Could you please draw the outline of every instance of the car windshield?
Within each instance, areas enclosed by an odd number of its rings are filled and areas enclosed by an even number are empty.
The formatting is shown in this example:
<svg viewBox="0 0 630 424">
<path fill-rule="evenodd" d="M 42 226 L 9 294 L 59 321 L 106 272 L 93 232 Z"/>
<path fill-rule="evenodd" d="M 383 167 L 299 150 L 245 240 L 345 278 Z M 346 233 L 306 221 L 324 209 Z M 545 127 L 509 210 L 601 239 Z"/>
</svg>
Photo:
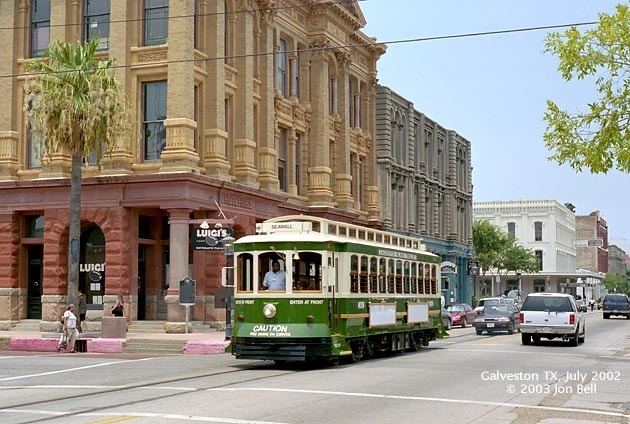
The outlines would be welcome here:
<svg viewBox="0 0 630 424">
<path fill-rule="evenodd" d="M 497 299 L 483 299 L 479 300 L 478 306 L 482 306 L 495 305 L 499 304 L 499 300 Z"/>
<path fill-rule="evenodd" d="M 608 301 L 617 302 L 627 302 L 626 297 L 625 295 L 617 294 L 609 294 L 604 298 L 604 302 L 610 302 Z"/>
<path fill-rule="evenodd" d="M 547 297 L 537 296 L 535 297 L 529 297 L 526 299 L 522 309 L 524 311 L 538 311 L 561 312 L 572 312 L 571 302 L 568 297 Z"/>
<path fill-rule="evenodd" d="M 447 309 L 451 312 L 464 312 L 465 310 L 464 306 L 462 305 L 452 305 Z"/>
<path fill-rule="evenodd" d="M 486 315 L 504 315 L 508 313 L 508 306 L 506 305 L 500 305 L 496 305 L 486 306 L 484 309 L 483 313 Z"/>
</svg>

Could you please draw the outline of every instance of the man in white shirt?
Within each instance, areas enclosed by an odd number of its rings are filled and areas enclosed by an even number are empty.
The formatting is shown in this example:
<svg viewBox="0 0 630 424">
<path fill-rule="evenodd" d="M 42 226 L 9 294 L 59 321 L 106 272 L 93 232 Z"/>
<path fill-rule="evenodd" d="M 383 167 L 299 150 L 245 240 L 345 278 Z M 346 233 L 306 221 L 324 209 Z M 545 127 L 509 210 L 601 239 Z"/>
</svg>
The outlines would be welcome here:
<svg viewBox="0 0 630 424">
<path fill-rule="evenodd" d="M 77 336 L 78 336 L 76 310 L 75 305 L 70 304 L 66 310 L 63 315 L 63 330 L 66 334 L 67 340 L 67 350 L 71 353 L 75 353 L 74 347 Z"/>
<path fill-rule="evenodd" d="M 285 271 L 280 270 L 280 263 L 275 259 L 272 263 L 272 270 L 267 272 L 264 277 L 262 285 L 269 290 L 280 290 L 284 291 L 286 288 L 285 280 L 286 281 Z"/>
</svg>

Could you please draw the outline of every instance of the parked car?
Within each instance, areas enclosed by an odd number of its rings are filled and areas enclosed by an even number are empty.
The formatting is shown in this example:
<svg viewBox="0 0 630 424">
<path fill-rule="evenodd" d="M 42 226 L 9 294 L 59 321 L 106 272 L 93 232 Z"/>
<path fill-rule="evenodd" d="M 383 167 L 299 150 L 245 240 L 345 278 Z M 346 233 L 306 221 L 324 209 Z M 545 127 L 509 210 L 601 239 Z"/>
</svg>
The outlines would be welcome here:
<svg viewBox="0 0 630 424">
<path fill-rule="evenodd" d="M 493 304 L 499 304 L 501 300 L 499 297 L 492 297 L 488 298 L 485 298 L 479 299 L 476 306 L 474 310 L 477 313 L 481 312 L 485 306 Z"/>
<path fill-rule="evenodd" d="M 452 319 L 448 311 L 442 305 L 441 310 L 441 317 L 444 328 L 447 330 L 451 329 L 452 325 Z"/>
<path fill-rule="evenodd" d="M 452 325 L 456 326 L 460 325 L 464 329 L 468 323 L 473 323 L 477 315 L 470 305 L 463 303 L 448 305 L 447 309 L 452 319 Z"/>
<path fill-rule="evenodd" d="M 606 295 L 603 301 L 603 319 L 609 319 L 612 315 L 624 316 L 628 319 L 630 319 L 630 300 L 628 296 L 624 294 L 612 293 Z"/>
<path fill-rule="evenodd" d="M 588 307 L 585 301 L 580 299 L 576 301 L 576 305 L 578 309 L 579 312 L 586 312 L 588 311 Z"/>
<path fill-rule="evenodd" d="M 482 311 L 477 316 L 474 321 L 475 330 L 477 335 L 481 335 L 483 331 L 487 331 L 489 334 L 500 331 L 507 331 L 508 334 L 513 334 L 519 325 L 518 316 L 518 309 L 513 305 L 503 302 L 505 303 L 494 304 L 490 304 L 484 307 Z"/>
<path fill-rule="evenodd" d="M 536 344 L 543 338 L 550 339 L 559 338 L 570 341 L 574 347 L 585 340 L 585 319 L 583 314 L 579 312 L 573 295 L 558 293 L 530 293 L 525 300 L 519 315 L 522 344 L 527 345 L 532 343 Z"/>
</svg>

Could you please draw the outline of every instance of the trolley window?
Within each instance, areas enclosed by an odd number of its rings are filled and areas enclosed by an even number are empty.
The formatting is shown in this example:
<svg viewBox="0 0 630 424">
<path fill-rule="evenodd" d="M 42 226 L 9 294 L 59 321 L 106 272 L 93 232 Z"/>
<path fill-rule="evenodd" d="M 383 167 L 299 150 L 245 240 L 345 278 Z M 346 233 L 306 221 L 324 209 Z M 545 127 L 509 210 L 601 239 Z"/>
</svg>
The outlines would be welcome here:
<svg viewBox="0 0 630 424">
<path fill-rule="evenodd" d="M 259 284 L 259 290 L 280 291 L 286 291 L 286 272 L 284 256 L 281 253 L 273 251 L 260 254 L 258 262 Z"/>
<path fill-rule="evenodd" d="M 297 252 L 299 253 L 292 258 L 293 272 L 293 290 L 298 291 L 321 291 L 321 285 L 322 255 L 314 252 Z"/>
<path fill-rule="evenodd" d="M 379 285 L 378 292 L 381 293 L 385 293 L 386 291 L 386 259 L 382 258 L 380 258 L 379 262 L 378 279 Z"/>
<path fill-rule="evenodd" d="M 368 289 L 368 257 L 366 256 L 361 256 L 360 271 L 360 282 L 359 280 L 360 285 L 359 289 L 361 293 L 367 293 Z"/>
<path fill-rule="evenodd" d="M 372 293 L 376 293 L 378 292 L 377 281 L 377 258 L 373 257 L 370 258 L 369 281 L 369 292 Z"/>
<path fill-rule="evenodd" d="M 242 253 L 237 256 L 237 271 L 238 269 L 236 285 L 238 291 L 243 292 L 252 292 L 254 287 L 253 278 L 254 275 L 253 270 L 253 255 L 249 253 Z"/>
<path fill-rule="evenodd" d="M 350 272 L 351 286 L 351 293 L 358 293 L 359 283 L 359 274 L 358 276 L 359 269 L 358 256 L 356 255 L 352 255 L 351 258 L 351 268 Z"/>
</svg>

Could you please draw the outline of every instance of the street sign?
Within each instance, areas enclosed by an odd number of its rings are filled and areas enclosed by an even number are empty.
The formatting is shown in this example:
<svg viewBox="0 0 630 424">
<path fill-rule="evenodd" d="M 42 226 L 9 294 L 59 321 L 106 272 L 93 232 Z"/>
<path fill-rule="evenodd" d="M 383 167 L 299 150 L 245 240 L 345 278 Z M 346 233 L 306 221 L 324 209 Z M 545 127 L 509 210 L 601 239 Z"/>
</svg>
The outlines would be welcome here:
<svg viewBox="0 0 630 424">
<path fill-rule="evenodd" d="M 180 280 L 179 299 L 179 303 L 182 305 L 194 305 L 195 303 L 196 285 L 196 281 L 188 277 L 183 278 L 185 279 Z"/>
<path fill-rule="evenodd" d="M 233 242 L 234 240 L 234 233 L 233 228 L 205 228 L 197 227 L 192 230 L 191 238 L 194 250 L 224 250 L 224 245 L 223 240 L 228 239 Z"/>
<path fill-rule="evenodd" d="M 467 266 L 467 273 L 468 275 L 477 276 L 479 275 L 479 261 L 468 261 Z"/>
</svg>

